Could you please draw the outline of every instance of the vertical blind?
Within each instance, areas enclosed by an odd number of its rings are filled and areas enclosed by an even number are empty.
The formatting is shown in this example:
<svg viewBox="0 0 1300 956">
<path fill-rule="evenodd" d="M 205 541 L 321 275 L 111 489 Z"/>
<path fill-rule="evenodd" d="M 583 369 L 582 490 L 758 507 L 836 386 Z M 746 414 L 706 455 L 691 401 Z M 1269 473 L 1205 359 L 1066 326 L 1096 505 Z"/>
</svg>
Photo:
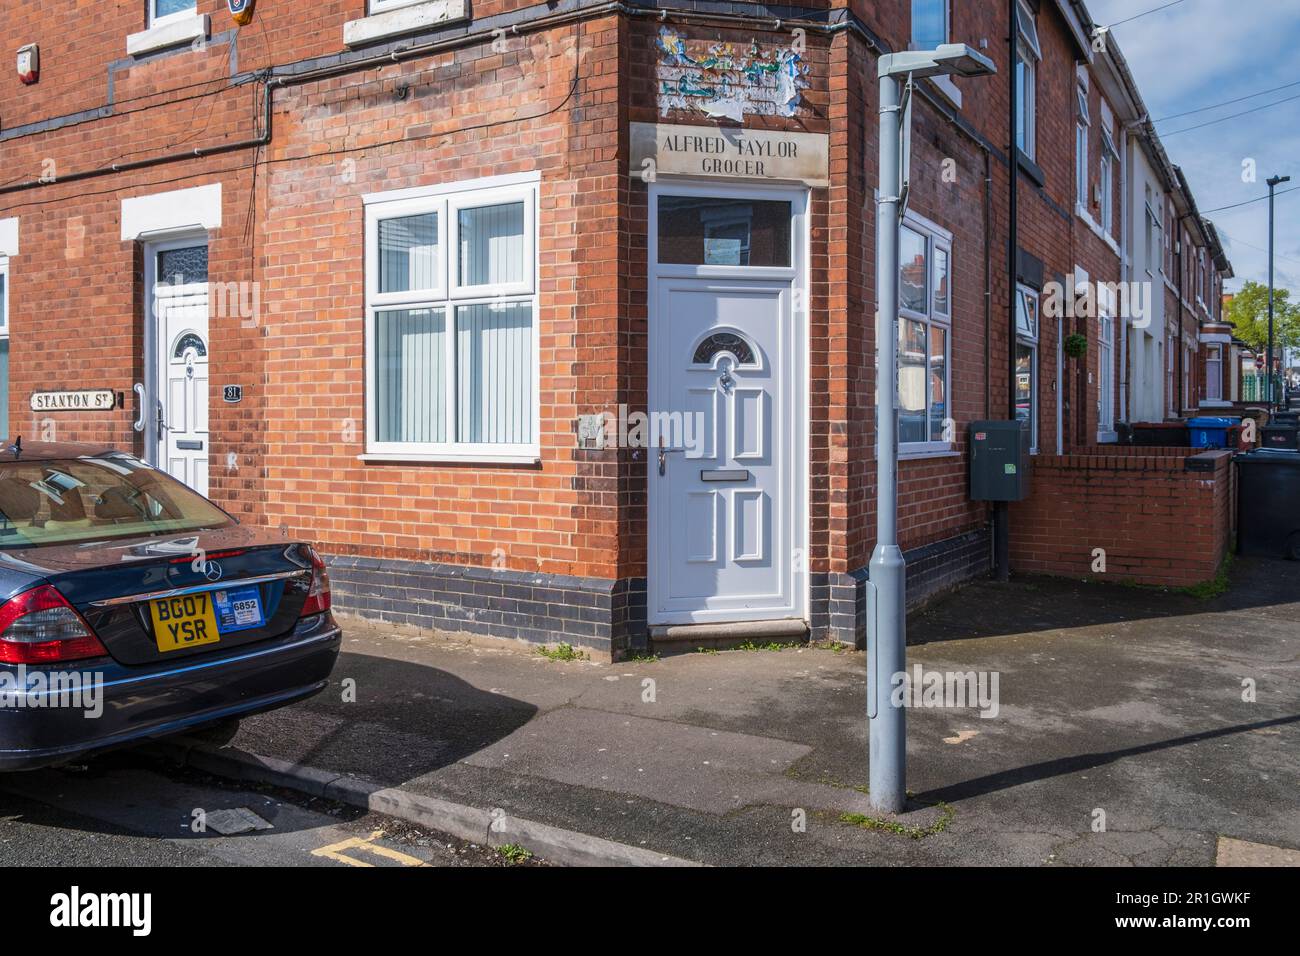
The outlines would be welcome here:
<svg viewBox="0 0 1300 956">
<path fill-rule="evenodd" d="M 438 261 L 437 216 L 437 212 L 413 216 L 381 220 L 379 224 L 379 291 L 384 293 L 431 289 L 437 286 L 436 272 Z"/>
<path fill-rule="evenodd" d="M 440 308 L 381 311 L 376 314 L 377 412 L 378 440 L 386 442 L 444 442 L 446 429 L 445 386 L 446 311 Z"/>
<path fill-rule="evenodd" d="M 523 445 L 533 443 L 535 390 L 534 309 L 532 295 L 511 295 L 510 286 L 528 281 L 531 271 L 525 234 L 524 201 L 455 209 L 448 220 L 448 245 L 459 252 L 454 289 L 471 287 L 494 300 L 455 303 L 437 279 L 447 251 L 439 248 L 437 211 L 378 220 L 378 293 L 431 292 L 427 301 L 377 309 L 374 313 L 374 377 L 375 439 L 382 443 Z"/>
<path fill-rule="evenodd" d="M 461 442 L 519 444 L 532 442 L 532 309 L 530 303 L 517 302 L 506 304 L 483 304 L 458 307 L 457 318 L 458 353 L 457 357 L 459 418 L 456 439 Z"/>
<path fill-rule="evenodd" d="M 460 249 L 459 284 L 463 286 L 514 283 L 524 280 L 524 203 L 518 202 L 499 205 L 461 209 L 458 218 Z"/>
</svg>

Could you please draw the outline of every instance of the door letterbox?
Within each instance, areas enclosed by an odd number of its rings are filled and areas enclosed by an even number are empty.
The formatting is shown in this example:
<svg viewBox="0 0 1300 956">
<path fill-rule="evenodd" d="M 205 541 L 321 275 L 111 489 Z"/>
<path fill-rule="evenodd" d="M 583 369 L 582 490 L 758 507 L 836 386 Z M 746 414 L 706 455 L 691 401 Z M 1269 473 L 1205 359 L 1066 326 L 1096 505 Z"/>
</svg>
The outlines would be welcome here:
<svg viewBox="0 0 1300 956">
<path fill-rule="evenodd" d="M 1017 421 L 994 420 L 973 422 L 970 426 L 970 496 L 973 501 L 1021 501 L 1029 495 L 1030 430 L 1027 424 Z"/>
</svg>

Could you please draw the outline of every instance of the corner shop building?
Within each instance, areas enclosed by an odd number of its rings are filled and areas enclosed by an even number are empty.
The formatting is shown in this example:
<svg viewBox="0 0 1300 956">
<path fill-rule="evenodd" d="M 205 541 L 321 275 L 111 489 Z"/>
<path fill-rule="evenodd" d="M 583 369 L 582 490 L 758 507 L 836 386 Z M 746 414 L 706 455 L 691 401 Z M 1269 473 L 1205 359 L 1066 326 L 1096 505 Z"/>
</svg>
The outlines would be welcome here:
<svg viewBox="0 0 1300 956">
<path fill-rule="evenodd" d="M 248 44 L 245 31 L 214 34 L 205 47 L 163 51 L 120 70 L 115 94 L 150 104 L 116 120 L 45 124 L 4 140 L 7 169 L 37 169 L 51 155 L 63 172 L 49 182 L 0 193 L 11 321 L 10 432 L 132 447 L 246 519 L 315 539 L 329 556 L 341 609 L 398 623 L 539 641 L 567 641 L 610 654 L 694 624 L 860 641 L 863 629 L 862 585 L 874 530 L 873 292 L 874 61 L 886 44 L 858 20 L 772 22 L 727 14 L 643 11 L 600 5 L 572 13 L 504 12 L 457 28 L 342 52 L 333 13 L 300 28 L 291 60 L 281 30 L 268 35 L 274 72 L 237 72 L 229 45 Z M 901 541 L 910 559 L 912 599 L 988 570 L 988 508 L 966 498 L 965 423 L 1006 405 L 1006 385 L 986 362 L 1007 349 L 985 317 L 985 156 L 976 137 L 942 120 L 932 96 L 917 105 L 911 209 L 903 234 Z M 214 103 L 153 102 L 148 91 L 231 72 Z M 48 394 L 105 390 L 120 398 L 110 409 L 32 410 Z M 629 448 L 614 441 L 636 411 L 653 422 Z M 1064 27 L 1042 14 L 1042 44 L 1068 45 Z M 1052 397 L 1039 377 L 1043 434 L 1052 427 Z M 195 131 L 211 149 L 175 151 Z M 149 162 L 120 162 L 137 149 Z"/>
</svg>

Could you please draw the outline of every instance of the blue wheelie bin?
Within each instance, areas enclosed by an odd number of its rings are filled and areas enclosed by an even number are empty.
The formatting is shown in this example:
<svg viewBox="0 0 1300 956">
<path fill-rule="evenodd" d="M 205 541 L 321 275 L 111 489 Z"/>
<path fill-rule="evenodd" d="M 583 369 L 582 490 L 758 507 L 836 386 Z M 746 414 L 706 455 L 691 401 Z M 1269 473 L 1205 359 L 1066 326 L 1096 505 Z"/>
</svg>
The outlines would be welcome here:
<svg viewBox="0 0 1300 956">
<path fill-rule="evenodd" d="M 1189 419 L 1187 423 L 1189 429 L 1192 448 L 1228 448 L 1228 429 L 1241 423 L 1241 418 L 1215 417 L 1198 417 Z"/>
</svg>

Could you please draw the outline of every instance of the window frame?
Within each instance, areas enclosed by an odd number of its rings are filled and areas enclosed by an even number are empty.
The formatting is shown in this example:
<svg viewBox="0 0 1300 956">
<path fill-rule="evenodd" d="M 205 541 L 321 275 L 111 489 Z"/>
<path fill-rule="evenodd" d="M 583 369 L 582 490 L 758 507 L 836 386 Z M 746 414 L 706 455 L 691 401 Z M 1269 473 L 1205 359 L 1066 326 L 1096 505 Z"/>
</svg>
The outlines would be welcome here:
<svg viewBox="0 0 1300 956">
<path fill-rule="evenodd" d="M 428 2 L 428 0 L 367 0 L 367 16 L 372 16 L 398 9 Z"/>
<path fill-rule="evenodd" d="M 1099 163 L 1100 227 L 1109 236 L 1114 230 L 1114 171 L 1118 166 L 1119 154 L 1111 130 L 1103 123 L 1101 130 L 1101 154 Z"/>
<path fill-rule="evenodd" d="M 198 15 L 197 0 L 191 0 L 191 6 L 183 10 L 160 16 L 155 15 L 155 10 L 158 0 L 146 0 L 146 10 L 147 14 L 146 27 L 151 29 L 194 17 Z"/>
<path fill-rule="evenodd" d="M 364 298 L 365 380 L 365 438 L 363 460 L 429 461 L 533 464 L 540 460 L 540 333 L 537 214 L 540 197 L 540 175 L 532 173 L 452 183 L 440 186 L 373 194 L 363 197 L 365 265 Z M 459 425 L 458 310 L 463 307 L 491 304 L 528 304 L 531 309 L 530 442 L 508 444 L 458 441 L 455 436 Z M 443 387 L 444 442 L 378 441 L 378 408 L 377 313 L 424 308 L 444 311 L 443 367 L 446 371 Z M 525 277 L 523 281 L 458 287 L 451 269 L 459 269 L 459 226 L 456 218 L 461 209 L 520 202 L 524 204 L 523 256 Z M 386 220 L 430 213 L 438 213 L 438 254 L 434 272 L 438 288 L 379 293 L 379 222 Z"/>
<path fill-rule="evenodd" d="M 1039 423 L 1041 407 L 1040 396 L 1040 367 L 1039 369 L 1042 315 L 1041 291 L 1024 283 L 1016 283 L 1017 302 L 1026 304 L 1026 315 L 1030 314 L 1027 303 L 1033 303 L 1032 318 L 1032 328 L 1030 333 L 1022 332 L 1018 326 L 1016 330 L 1016 343 L 1029 348 L 1031 356 L 1030 383 L 1030 395 L 1031 409 L 1029 418 L 1031 439 L 1030 454 L 1038 454 L 1039 450 L 1040 427 Z"/>
<path fill-rule="evenodd" d="M 1024 70 L 1023 93 L 1016 103 L 1021 114 L 1016 118 L 1023 131 L 1024 144 L 1017 147 L 1032 161 L 1036 155 L 1036 78 L 1038 65 L 1043 59 L 1034 15 L 1022 0 L 1017 0 L 1017 60 Z"/>
<path fill-rule="evenodd" d="M 952 25 L 952 12 L 950 0 L 920 0 L 924 2 L 937 3 L 942 6 L 943 24 L 941 44 L 948 42 L 951 35 Z M 924 47 L 918 44 L 915 30 L 916 22 L 915 9 L 919 0 L 911 0 L 910 9 L 910 49 L 930 49 L 930 47 Z"/>
<path fill-rule="evenodd" d="M 1098 318 L 1098 439 L 1113 437 L 1115 433 L 1115 345 L 1116 329 L 1115 318 L 1108 309 L 1099 309 Z"/>
<path fill-rule="evenodd" d="M 894 339 L 899 339 L 905 321 L 921 322 L 925 326 L 926 360 L 924 375 L 926 384 L 925 415 L 927 439 L 921 441 L 905 442 L 900 439 L 897 446 L 899 458 L 918 457 L 953 452 L 956 446 L 954 441 L 929 439 L 933 403 L 929 385 L 931 379 L 932 333 L 935 327 L 944 330 L 944 395 L 947 408 L 943 421 L 952 421 L 952 382 L 953 316 L 955 312 L 953 238 L 951 233 L 916 213 L 908 211 L 900 225 L 900 251 L 902 227 L 909 228 L 924 240 L 926 253 L 926 308 L 924 312 L 904 307 L 900 294 Z M 937 286 L 935 279 L 936 251 L 945 252 L 947 259 L 947 313 L 939 312 L 935 305 Z M 900 260 L 900 286 L 902 264 Z"/>
<path fill-rule="evenodd" d="M 1219 343 L 1210 343 L 1207 347 L 1205 363 L 1206 367 L 1205 398 L 1207 402 L 1223 402 L 1223 377 L 1224 357 L 1223 346 Z"/>
<path fill-rule="evenodd" d="M 1076 173 L 1076 205 L 1085 213 L 1088 208 L 1089 134 L 1091 119 L 1088 104 L 1088 89 L 1080 79 L 1076 84 L 1076 126 L 1075 151 Z"/>
<path fill-rule="evenodd" d="M 10 300 L 12 296 L 12 287 L 10 281 L 9 259 L 7 255 L 0 254 L 0 277 L 3 281 L 3 297 L 0 297 L 0 338 L 8 339 L 10 332 L 9 318 L 10 314 Z"/>
</svg>

